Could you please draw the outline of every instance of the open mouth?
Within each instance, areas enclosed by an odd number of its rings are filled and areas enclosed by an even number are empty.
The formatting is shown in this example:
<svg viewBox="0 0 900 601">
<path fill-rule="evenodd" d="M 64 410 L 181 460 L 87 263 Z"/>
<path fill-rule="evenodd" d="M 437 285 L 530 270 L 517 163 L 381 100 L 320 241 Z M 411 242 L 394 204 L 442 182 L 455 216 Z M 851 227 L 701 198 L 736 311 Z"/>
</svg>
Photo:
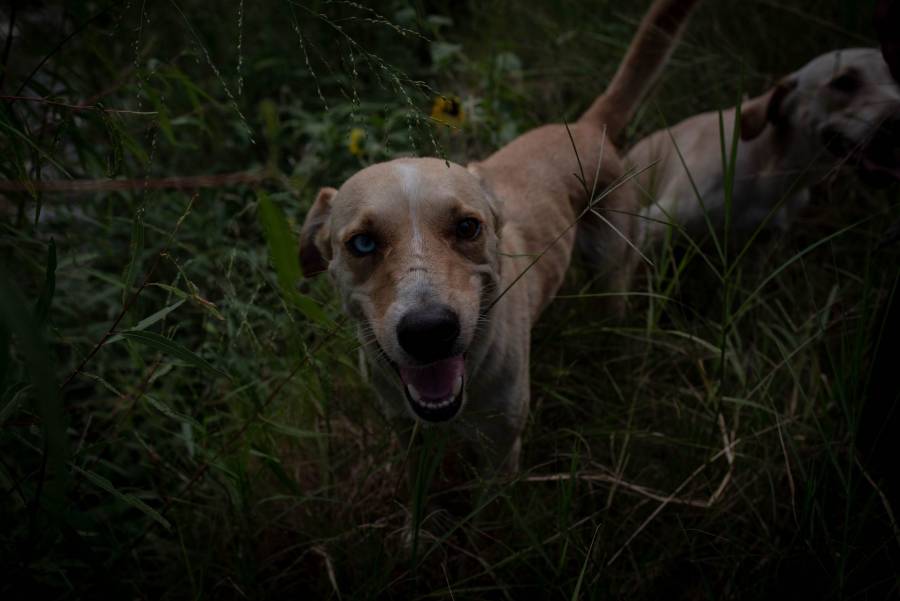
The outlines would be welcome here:
<svg viewBox="0 0 900 601">
<path fill-rule="evenodd" d="M 885 124 L 866 147 L 861 158 L 862 167 L 870 172 L 900 180 L 900 121 Z"/>
<path fill-rule="evenodd" d="M 827 149 L 836 157 L 856 163 L 861 167 L 864 175 L 876 182 L 887 179 L 894 180 L 900 180 L 900 122 L 888 122 L 881 126 L 874 136 L 864 145 L 853 141 L 842 134 L 834 132 L 827 132 L 824 140 Z"/>
<path fill-rule="evenodd" d="M 464 358 L 462 354 L 442 360 L 421 367 L 405 367 L 395 366 L 403 384 L 407 400 L 415 414 L 425 421 L 434 422 L 448 421 L 457 415 L 462 407 L 464 395 Z"/>
</svg>

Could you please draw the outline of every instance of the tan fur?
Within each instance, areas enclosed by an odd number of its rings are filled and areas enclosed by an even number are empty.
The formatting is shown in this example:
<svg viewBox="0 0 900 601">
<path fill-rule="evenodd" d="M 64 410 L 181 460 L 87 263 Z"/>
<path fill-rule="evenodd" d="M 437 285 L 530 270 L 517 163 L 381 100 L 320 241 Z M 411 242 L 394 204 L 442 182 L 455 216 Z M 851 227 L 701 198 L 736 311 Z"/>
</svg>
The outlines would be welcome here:
<svg viewBox="0 0 900 601">
<path fill-rule="evenodd" d="M 824 54 L 782 80 L 769 91 L 743 103 L 732 200 L 731 224 L 738 233 L 753 231 L 775 210 L 770 222 L 782 229 L 787 228 L 795 215 L 809 200 L 809 186 L 848 163 L 864 160 L 867 145 L 886 122 L 900 117 L 900 91 L 877 49 L 847 49 Z M 719 234 L 725 222 L 725 181 L 722 161 L 718 112 L 709 112 L 689 118 L 668 129 L 657 131 L 638 142 L 627 154 L 627 163 L 638 170 L 653 165 L 638 176 L 637 183 L 647 201 L 653 203 L 645 211 L 648 244 L 663 239 L 670 223 L 676 224 L 696 239 L 710 234 L 703 209 Z M 726 149 L 730 149 L 736 113 L 735 108 L 722 113 Z M 847 150 L 834 154 L 826 149 L 825 140 L 835 133 L 846 139 Z M 858 86 L 840 90 L 839 78 L 850 75 Z M 697 200 L 694 184 L 703 202 Z"/>
<path fill-rule="evenodd" d="M 581 120 L 605 123 L 608 137 L 615 139 L 632 118 L 638 107 L 637 99 L 643 98 L 658 78 L 674 47 L 673 41 L 677 38 L 689 14 L 697 2 L 661 2 L 653 4 L 643 19 L 628 51 L 606 91 L 596 99 L 583 116 Z"/>
<path fill-rule="evenodd" d="M 619 113 L 629 114 L 650 82 L 634 86 L 634 73 L 622 68 L 610 86 L 617 93 L 597 103 L 567 132 L 564 125 L 547 125 L 528 132 L 483 161 L 464 167 L 434 158 L 402 159 L 370 166 L 351 177 L 337 192 L 323 191 L 309 213 L 301 234 L 301 262 L 307 275 L 326 268 L 340 290 L 345 310 L 359 321 L 361 338 L 373 367 L 373 382 L 387 416 L 400 420 L 410 419 L 410 411 L 394 367 L 411 364 L 395 334 L 398 322 L 412 306 L 438 301 L 460 315 L 460 338 L 465 349 L 465 406 L 449 425 L 493 468 L 516 470 L 529 401 L 529 355 L 531 326 L 558 291 L 570 260 L 576 234 L 576 221 L 587 205 L 592 188 L 600 192 L 624 173 L 615 148 L 605 136 Z M 629 63 L 656 74 L 682 24 L 665 18 L 670 36 L 648 33 L 661 15 L 679 14 L 682 22 L 695 0 L 656 0 L 629 51 Z M 624 290 L 634 261 L 628 245 L 605 225 L 589 229 L 584 245 L 594 263 L 608 275 L 612 289 Z M 625 185 L 599 202 L 596 208 L 636 211 L 635 191 Z M 373 234 L 380 244 L 374 256 L 356 257 L 347 251 L 347 241 L 360 230 Z M 482 225 L 482 233 L 475 240 L 459 240 L 453 228 L 462 217 L 476 218 Z M 612 211 L 607 217 L 626 236 L 636 236 L 635 221 Z M 579 171 L 573 140 L 585 173 L 587 191 L 573 174 Z M 543 256 L 528 270 L 529 265 L 542 252 Z"/>
</svg>

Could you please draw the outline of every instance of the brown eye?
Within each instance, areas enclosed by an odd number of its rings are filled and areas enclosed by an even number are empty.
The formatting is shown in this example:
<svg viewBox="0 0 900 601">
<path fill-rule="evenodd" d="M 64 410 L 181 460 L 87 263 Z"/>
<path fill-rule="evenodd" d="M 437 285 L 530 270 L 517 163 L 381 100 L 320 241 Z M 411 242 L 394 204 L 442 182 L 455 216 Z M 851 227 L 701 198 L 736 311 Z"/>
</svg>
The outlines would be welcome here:
<svg viewBox="0 0 900 601">
<path fill-rule="evenodd" d="M 481 230 L 481 224 L 477 219 L 471 218 L 464 218 L 459 221 L 456 226 L 456 234 L 458 238 L 465 240 L 474 240 L 479 234 Z"/>
<path fill-rule="evenodd" d="M 829 83 L 829 87 L 835 90 L 846 93 L 851 93 L 857 90 L 860 86 L 860 82 L 857 76 L 851 72 L 847 72 L 832 79 Z"/>
</svg>

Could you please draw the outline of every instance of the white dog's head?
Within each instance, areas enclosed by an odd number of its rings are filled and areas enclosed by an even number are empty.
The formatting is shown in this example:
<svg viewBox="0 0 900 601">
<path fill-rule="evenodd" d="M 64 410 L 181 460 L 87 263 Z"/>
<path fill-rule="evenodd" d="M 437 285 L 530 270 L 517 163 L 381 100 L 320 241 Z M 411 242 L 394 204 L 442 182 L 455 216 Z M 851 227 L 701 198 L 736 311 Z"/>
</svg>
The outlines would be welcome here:
<svg viewBox="0 0 900 601">
<path fill-rule="evenodd" d="M 337 190 L 323 187 L 308 214 L 301 232 L 300 258 L 305 276 L 327 269 L 341 294 L 345 310 L 359 322 L 365 344 L 371 345 L 372 355 L 396 371 L 413 415 L 428 421 L 446 421 L 458 415 L 463 404 L 467 352 L 478 339 L 484 313 L 496 293 L 499 277 L 498 239 L 500 224 L 494 199 L 476 176 L 463 167 L 441 159 L 401 159 L 373 165 L 355 174 Z"/>
<path fill-rule="evenodd" d="M 765 94 L 748 101 L 742 106 L 741 137 L 747 141 L 759 136 L 769 125 L 781 131 L 792 144 L 803 139 L 814 147 L 824 147 L 837 162 L 858 163 L 864 170 L 900 178 L 900 87 L 893 79 L 880 51 L 876 49 L 861 48 L 834 51 L 817 57 L 799 70 L 786 77 Z"/>
</svg>

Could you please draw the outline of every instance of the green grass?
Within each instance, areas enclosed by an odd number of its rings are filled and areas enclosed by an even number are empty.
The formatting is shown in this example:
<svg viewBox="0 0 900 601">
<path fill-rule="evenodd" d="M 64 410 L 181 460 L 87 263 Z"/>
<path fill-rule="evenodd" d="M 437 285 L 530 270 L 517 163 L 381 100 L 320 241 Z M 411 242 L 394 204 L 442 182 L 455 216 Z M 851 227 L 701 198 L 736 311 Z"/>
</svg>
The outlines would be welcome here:
<svg viewBox="0 0 900 601">
<path fill-rule="evenodd" d="M 454 443 L 440 431 L 428 431 L 417 481 L 407 482 L 407 454 L 375 407 L 352 328 L 325 278 L 296 282 L 295 234 L 320 185 L 337 185 L 362 165 L 407 153 L 477 159 L 536 124 L 575 118 L 609 79 L 645 7 L 612 3 L 419 3 L 283 2 L 261 5 L 232 1 L 69 5 L 64 11 L 20 5 L 0 87 L 2 95 L 45 100 L 0 99 L 0 177 L 8 182 L 124 179 L 134 184 L 110 191 L 20 189 L 0 195 L 0 596 L 55 598 L 391 598 L 884 599 L 897 594 L 900 549 L 889 462 L 872 460 L 869 434 L 885 421 L 871 369 L 896 333 L 886 329 L 885 307 L 897 288 L 898 249 L 877 244 L 898 211 L 896 186 L 874 192 L 846 176 L 818 187 L 813 205 L 788 236 L 763 235 L 742 255 L 739 240 L 714 248 L 666 250 L 641 274 L 624 324 L 597 313 L 599 285 L 578 260 L 532 336 L 532 410 L 525 435 L 521 474 L 509 482 L 472 482 L 460 491 L 436 487 L 444 471 L 463 470 L 440 452 Z M 782 3 L 726 1 L 702 5 L 655 93 L 629 128 L 628 140 L 702 110 L 729 106 L 742 91 L 756 93 L 822 51 L 872 42 L 867 6 L 856 2 Z M 467 120 L 453 131 L 428 119 L 437 94 L 460 96 Z M 160 178 L 242 173 L 245 183 L 212 182 L 197 190 L 158 189 Z M 349 152 L 352 128 L 365 130 L 361 155 Z M 3 8 L 0 32 L 5 42 L 10 8 Z M 883 403 L 896 403 L 896 386 Z"/>
</svg>

